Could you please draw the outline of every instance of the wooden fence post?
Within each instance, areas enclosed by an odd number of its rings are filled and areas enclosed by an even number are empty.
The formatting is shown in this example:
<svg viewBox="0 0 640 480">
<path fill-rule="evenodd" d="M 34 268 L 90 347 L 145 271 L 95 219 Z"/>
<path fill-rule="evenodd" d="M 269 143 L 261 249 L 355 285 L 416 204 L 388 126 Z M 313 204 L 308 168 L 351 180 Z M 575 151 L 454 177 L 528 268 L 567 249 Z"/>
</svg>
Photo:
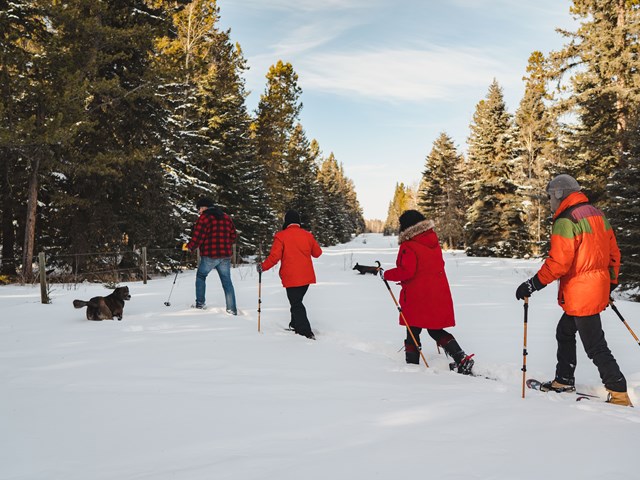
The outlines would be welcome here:
<svg viewBox="0 0 640 480">
<path fill-rule="evenodd" d="M 147 285 L 147 250 L 146 246 L 142 246 L 142 268 L 143 280 L 143 284 Z"/>
<path fill-rule="evenodd" d="M 47 291 L 46 278 L 46 269 L 45 256 L 44 252 L 40 252 L 38 257 L 39 269 L 40 288 L 41 294 L 41 304 L 49 304 L 50 302 Z"/>
<path fill-rule="evenodd" d="M 237 266 L 237 245 L 238 244 L 234 243 L 232 245 L 232 262 L 233 268 L 236 268 Z"/>
</svg>

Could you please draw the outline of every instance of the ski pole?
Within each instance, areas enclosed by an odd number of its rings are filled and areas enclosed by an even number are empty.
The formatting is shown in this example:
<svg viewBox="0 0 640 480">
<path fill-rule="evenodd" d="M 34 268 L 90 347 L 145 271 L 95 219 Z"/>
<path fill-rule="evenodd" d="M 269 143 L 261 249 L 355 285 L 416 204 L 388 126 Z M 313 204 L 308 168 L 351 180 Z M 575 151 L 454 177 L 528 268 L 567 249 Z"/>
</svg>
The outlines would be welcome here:
<svg viewBox="0 0 640 480">
<path fill-rule="evenodd" d="M 261 330 L 261 302 L 262 304 L 261 297 L 261 284 L 262 272 L 260 269 L 259 274 L 258 289 L 258 323 L 257 325 L 259 333 Z M 262 251 L 261 244 L 259 246 L 259 251 L 258 262 L 261 264 Z"/>
<path fill-rule="evenodd" d="M 178 275 L 180 272 L 182 266 L 184 255 L 184 251 L 180 259 L 178 267 L 176 270 L 176 274 L 170 291 L 169 296 L 166 302 L 164 302 L 164 305 L 168 307 L 171 306 L 170 300 Z"/>
<path fill-rule="evenodd" d="M 257 313 L 258 311 L 258 332 L 262 331 L 261 330 L 261 282 L 262 272 L 259 272 L 258 293 L 258 308 Z"/>
<path fill-rule="evenodd" d="M 428 364 L 420 347 L 409 325 L 395 296 L 392 291 L 388 282 L 384 277 L 384 270 L 380 268 L 380 275 L 382 280 L 386 286 L 388 290 L 407 329 L 426 367 L 429 368 Z"/>
<path fill-rule="evenodd" d="M 525 399 L 526 370 L 526 358 L 528 354 L 527 349 L 527 336 L 528 314 L 528 303 L 529 297 L 524 297 L 524 338 L 523 345 L 524 345 L 523 349 L 522 384 L 522 398 Z"/>
<path fill-rule="evenodd" d="M 610 306 L 611 306 L 613 310 L 624 324 L 635 340 L 640 346 L 640 341 L 636 335 L 625 320 L 617 308 L 614 304 L 614 302 L 612 298 L 610 298 Z"/>
</svg>

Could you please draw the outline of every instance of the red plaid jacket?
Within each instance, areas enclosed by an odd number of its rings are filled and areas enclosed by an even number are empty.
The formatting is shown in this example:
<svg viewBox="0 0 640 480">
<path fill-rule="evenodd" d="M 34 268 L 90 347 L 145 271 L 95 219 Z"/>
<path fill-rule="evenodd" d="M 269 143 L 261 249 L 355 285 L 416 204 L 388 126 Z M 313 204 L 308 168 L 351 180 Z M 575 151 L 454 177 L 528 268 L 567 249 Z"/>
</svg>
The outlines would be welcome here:
<svg viewBox="0 0 640 480">
<path fill-rule="evenodd" d="M 187 247 L 190 251 L 199 248 L 201 256 L 217 258 L 226 258 L 232 256 L 232 245 L 238 236 L 234 225 L 231 219 L 227 214 L 223 214 L 222 218 L 218 219 L 214 216 L 212 211 L 205 210 L 199 217 L 194 227 L 192 237 Z"/>
</svg>

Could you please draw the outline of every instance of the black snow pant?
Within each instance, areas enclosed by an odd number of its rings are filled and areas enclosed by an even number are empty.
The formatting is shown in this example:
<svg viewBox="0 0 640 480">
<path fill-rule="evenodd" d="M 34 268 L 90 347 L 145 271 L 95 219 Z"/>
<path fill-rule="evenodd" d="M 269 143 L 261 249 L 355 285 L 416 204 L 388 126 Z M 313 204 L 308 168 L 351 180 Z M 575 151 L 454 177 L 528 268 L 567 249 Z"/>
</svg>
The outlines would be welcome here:
<svg viewBox="0 0 640 480">
<path fill-rule="evenodd" d="M 455 339 L 453 335 L 443 329 L 427 329 L 428 333 L 435 342 L 444 349 L 446 354 L 452 358 L 458 363 L 465 357 L 465 354 Z M 405 343 L 406 363 L 419 363 L 419 353 L 408 330 L 407 331 L 407 336 Z M 423 328 L 415 327 L 409 327 L 418 343 L 418 348 L 421 348 L 420 334 Z"/>
<path fill-rule="evenodd" d="M 291 287 L 286 288 L 287 295 L 290 305 L 291 318 L 290 327 L 298 334 L 308 337 L 314 336 L 307 316 L 305 307 L 302 302 L 305 295 L 310 285 L 303 285 L 305 286 Z"/>
<path fill-rule="evenodd" d="M 559 321 L 556 331 L 556 337 L 558 345 L 557 354 L 556 381 L 564 384 L 575 385 L 574 374 L 577 362 L 576 349 L 576 332 L 579 334 L 586 353 L 598 369 L 601 379 L 607 389 L 618 392 L 627 392 L 626 380 L 621 371 L 606 342 L 599 314 L 588 316 L 570 316 L 565 313 Z"/>
</svg>

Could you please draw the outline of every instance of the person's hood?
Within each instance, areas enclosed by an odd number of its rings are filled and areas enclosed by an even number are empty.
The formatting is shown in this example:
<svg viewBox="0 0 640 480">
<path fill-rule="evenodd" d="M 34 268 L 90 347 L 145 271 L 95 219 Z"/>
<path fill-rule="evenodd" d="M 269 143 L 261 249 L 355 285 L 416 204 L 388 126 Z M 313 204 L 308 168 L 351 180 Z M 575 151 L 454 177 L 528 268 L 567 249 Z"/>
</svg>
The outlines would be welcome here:
<svg viewBox="0 0 640 480">
<path fill-rule="evenodd" d="M 438 244 L 437 235 L 428 235 L 427 232 L 432 232 L 435 224 L 432 220 L 427 219 L 416 224 L 406 229 L 399 234 L 398 239 L 399 244 L 410 240 L 414 240 L 427 246 L 432 247 Z"/>
<path fill-rule="evenodd" d="M 553 216 L 554 220 L 564 211 L 573 206 L 581 203 L 585 203 L 589 202 L 588 198 L 584 193 L 580 192 L 574 192 L 565 198 L 560 204 Z"/>
</svg>

